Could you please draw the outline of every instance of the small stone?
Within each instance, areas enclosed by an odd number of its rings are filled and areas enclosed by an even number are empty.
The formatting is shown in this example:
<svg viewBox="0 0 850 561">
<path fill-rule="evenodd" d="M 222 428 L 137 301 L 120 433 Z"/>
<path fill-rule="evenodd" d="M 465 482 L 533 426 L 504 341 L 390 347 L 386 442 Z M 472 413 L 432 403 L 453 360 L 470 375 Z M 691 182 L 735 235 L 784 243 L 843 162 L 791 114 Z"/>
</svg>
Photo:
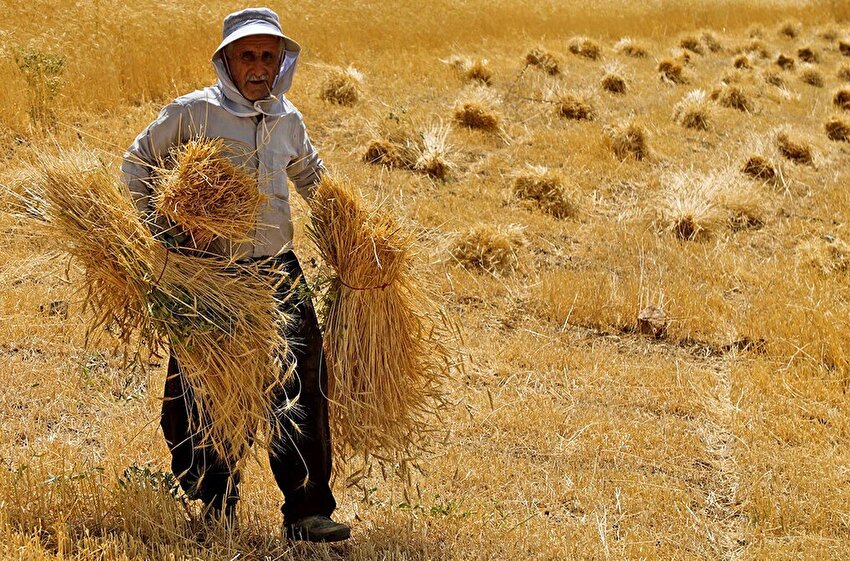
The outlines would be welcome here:
<svg viewBox="0 0 850 561">
<path fill-rule="evenodd" d="M 670 322 L 665 313 L 659 308 L 652 306 L 648 306 L 640 311 L 637 318 L 637 329 L 642 334 L 652 336 L 657 339 L 664 337 L 668 326 Z"/>
</svg>

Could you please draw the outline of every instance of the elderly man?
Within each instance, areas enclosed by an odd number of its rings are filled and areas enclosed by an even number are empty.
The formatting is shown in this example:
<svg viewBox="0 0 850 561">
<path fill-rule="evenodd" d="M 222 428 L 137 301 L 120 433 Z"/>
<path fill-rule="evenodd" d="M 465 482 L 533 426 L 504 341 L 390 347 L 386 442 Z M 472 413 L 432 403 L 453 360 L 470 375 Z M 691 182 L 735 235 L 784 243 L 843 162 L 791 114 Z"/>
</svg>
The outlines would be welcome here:
<svg viewBox="0 0 850 561">
<path fill-rule="evenodd" d="M 219 240 L 208 250 L 240 260 L 260 260 L 283 266 L 288 275 L 281 292 L 294 294 L 285 305 L 294 318 L 288 332 L 296 364 L 294 381 L 276 398 L 280 402 L 297 398 L 300 409 L 297 429 L 283 419 L 275 419 L 280 429 L 269 454 L 272 472 L 284 496 L 282 533 L 292 540 L 337 541 L 349 538 L 349 528 L 330 519 L 336 505 L 329 484 L 331 472 L 331 446 L 328 422 L 327 375 L 322 349 L 322 338 L 313 305 L 305 290 L 292 291 L 303 274 L 292 249 L 292 229 L 287 178 L 291 180 L 299 194 L 309 200 L 325 168 L 307 135 L 301 114 L 283 95 L 290 89 L 301 47 L 282 33 L 278 15 L 265 7 L 232 13 L 224 20 L 223 39 L 211 59 L 219 80 L 215 85 L 176 99 L 139 135 L 126 154 L 121 169 L 139 212 L 150 218 L 151 181 L 155 167 L 165 161 L 171 149 L 195 137 L 223 138 L 233 161 L 257 174 L 259 187 L 269 200 L 260 211 L 249 244 Z M 234 522 L 240 475 L 226 459 L 200 443 L 195 430 L 199 422 L 190 391 L 173 356 L 169 360 L 161 423 L 172 457 L 172 469 L 189 497 L 203 500 L 207 517 Z M 167 246 L 180 245 L 181 239 L 175 228 L 158 217 L 150 226 Z"/>
</svg>

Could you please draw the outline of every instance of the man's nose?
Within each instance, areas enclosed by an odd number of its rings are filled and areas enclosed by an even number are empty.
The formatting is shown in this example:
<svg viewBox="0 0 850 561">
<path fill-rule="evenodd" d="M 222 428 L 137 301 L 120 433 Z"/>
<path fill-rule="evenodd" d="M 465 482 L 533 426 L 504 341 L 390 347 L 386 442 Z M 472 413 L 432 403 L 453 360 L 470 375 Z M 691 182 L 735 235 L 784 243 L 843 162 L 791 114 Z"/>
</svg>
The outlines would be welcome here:
<svg viewBox="0 0 850 561">
<path fill-rule="evenodd" d="M 264 64 L 259 60 L 255 60 L 250 63 L 248 68 L 249 72 L 258 76 L 262 75 L 266 72 L 266 68 Z"/>
</svg>

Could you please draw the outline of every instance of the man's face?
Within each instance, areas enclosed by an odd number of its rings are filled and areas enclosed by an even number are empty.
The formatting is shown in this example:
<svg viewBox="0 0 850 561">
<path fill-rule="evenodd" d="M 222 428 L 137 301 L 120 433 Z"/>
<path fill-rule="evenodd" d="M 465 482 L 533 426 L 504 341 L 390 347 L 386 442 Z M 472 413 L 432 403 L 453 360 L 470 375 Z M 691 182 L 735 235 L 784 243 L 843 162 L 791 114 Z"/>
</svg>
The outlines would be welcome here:
<svg viewBox="0 0 850 561">
<path fill-rule="evenodd" d="M 242 95 L 250 101 L 256 101 L 269 95 L 274 81 L 279 71 L 282 53 L 282 40 L 278 37 L 270 35 L 253 35 L 239 39 L 231 44 L 225 51 L 226 61 L 232 79 Z"/>
</svg>

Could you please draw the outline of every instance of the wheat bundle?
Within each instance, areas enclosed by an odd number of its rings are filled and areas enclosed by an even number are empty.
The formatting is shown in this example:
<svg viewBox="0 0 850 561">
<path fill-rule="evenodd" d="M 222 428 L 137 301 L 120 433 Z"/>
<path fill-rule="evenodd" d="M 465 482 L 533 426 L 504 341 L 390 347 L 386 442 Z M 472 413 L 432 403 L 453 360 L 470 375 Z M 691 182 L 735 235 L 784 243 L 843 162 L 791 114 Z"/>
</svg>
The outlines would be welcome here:
<svg viewBox="0 0 850 561">
<path fill-rule="evenodd" d="M 766 83 L 782 89 L 787 89 L 787 85 L 783 77 L 776 72 L 766 68 L 763 72 L 762 76 L 765 82 Z"/>
<path fill-rule="evenodd" d="M 183 144 L 172 152 L 173 166 L 161 169 L 154 187 L 153 200 L 155 212 L 181 227 L 192 239 L 194 247 L 205 250 L 213 240 L 220 237 L 237 242 L 247 241 L 249 231 L 254 228 L 258 209 L 265 197 L 259 191 L 256 178 L 231 162 L 226 155 L 226 148 L 223 139 L 195 139 Z"/>
<path fill-rule="evenodd" d="M 754 155 L 749 157 L 741 169 L 744 174 L 754 179 L 766 182 L 775 182 L 779 175 L 776 168 L 770 160 L 758 155 Z"/>
<path fill-rule="evenodd" d="M 40 155 L 35 166 L 39 180 L 26 197 L 30 215 L 38 218 L 37 229 L 58 248 L 83 268 L 78 288 L 85 293 L 84 308 L 92 313 L 89 331 L 107 326 L 125 346 L 135 337 L 155 350 L 167 339 L 193 393 L 200 420 L 206 421 L 195 428 L 203 444 L 214 447 L 226 460 L 236 462 L 244 455 L 259 424 L 265 435 L 270 434 L 270 393 L 283 383 L 289 370 L 282 367 L 289 353 L 281 331 L 285 318 L 279 313 L 274 287 L 257 267 L 241 268 L 225 261 L 188 256 L 166 251 L 140 219 L 126 189 L 103 164 L 86 155 L 65 153 L 58 156 Z"/>
<path fill-rule="evenodd" d="M 449 250 L 450 254 L 459 264 L 468 269 L 480 269 L 496 275 L 506 274 L 519 270 L 521 265 L 518 250 L 525 245 L 525 240 L 521 229 L 513 225 L 502 227 L 484 223 L 479 223 L 460 233 L 453 243 Z"/>
<path fill-rule="evenodd" d="M 825 122 L 824 126 L 828 139 L 835 141 L 850 142 L 850 123 L 838 117 L 831 117 Z"/>
<path fill-rule="evenodd" d="M 755 108 L 754 104 L 745 90 L 737 85 L 723 83 L 714 89 L 710 95 L 711 99 L 723 106 L 747 113 L 751 113 Z"/>
<path fill-rule="evenodd" d="M 349 66 L 346 68 L 336 67 L 332 67 L 326 76 L 322 85 L 320 95 L 321 99 L 330 103 L 345 106 L 354 106 L 362 96 L 362 85 L 364 81 L 363 74 L 353 67 Z"/>
<path fill-rule="evenodd" d="M 822 28 L 818 31 L 817 36 L 821 39 L 828 42 L 833 42 L 839 39 L 840 34 L 839 30 L 835 26 L 830 24 Z"/>
<path fill-rule="evenodd" d="M 825 82 L 823 74 L 814 68 L 806 68 L 799 74 L 799 78 L 802 82 L 815 87 L 823 87 Z"/>
<path fill-rule="evenodd" d="M 794 21 L 786 21 L 780 26 L 779 31 L 780 35 L 790 39 L 793 39 L 798 37 L 802 31 L 802 26 L 800 22 Z"/>
<path fill-rule="evenodd" d="M 375 138 L 370 141 L 363 155 L 362 160 L 366 163 L 392 168 L 409 169 L 414 165 L 414 161 L 407 146 L 391 140 L 383 138 Z"/>
<path fill-rule="evenodd" d="M 442 403 L 441 386 L 448 373 L 449 355 L 442 338 L 445 326 L 434 319 L 444 317 L 422 287 L 412 276 L 413 236 L 384 209 L 366 209 L 349 182 L 324 176 L 311 202 L 311 223 L 307 233 L 332 271 L 325 322 L 326 349 L 332 374 L 331 415 L 337 451 L 349 458 L 357 455 L 397 465 L 413 461 L 428 447 L 428 435 L 436 430 L 432 424 Z"/>
<path fill-rule="evenodd" d="M 622 94 L 626 92 L 627 85 L 625 79 L 615 71 L 609 70 L 603 77 L 601 84 L 602 88 L 607 91 L 616 94 Z"/>
<path fill-rule="evenodd" d="M 415 148 L 418 156 L 414 165 L 414 169 L 436 179 L 445 180 L 455 165 L 450 158 L 451 146 L 448 142 L 448 137 L 451 131 L 450 127 L 440 124 L 433 125 L 422 132 L 420 144 Z"/>
<path fill-rule="evenodd" d="M 850 88 L 844 88 L 840 89 L 836 91 L 833 97 L 833 105 L 838 108 L 845 111 L 850 111 Z"/>
<path fill-rule="evenodd" d="M 634 58 L 645 58 L 648 56 L 648 52 L 646 48 L 629 37 L 623 37 L 614 45 L 614 49 L 617 53 Z"/>
<path fill-rule="evenodd" d="M 742 70 L 749 70 L 753 68 L 753 67 L 747 55 L 739 55 L 733 59 L 733 64 L 734 68 Z"/>
<path fill-rule="evenodd" d="M 525 59 L 527 65 L 534 66 L 539 68 L 549 75 L 554 76 L 560 74 L 560 63 L 558 57 L 554 54 L 542 48 L 537 47 L 528 52 Z"/>
<path fill-rule="evenodd" d="M 742 45 L 740 45 L 735 49 L 733 54 L 742 54 L 740 53 L 748 54 L 761 59 L 767 59 L 770 55 L 770 50 L 767 44 L 762 40 L 754 37 L 752 40 Z"/>
<path fill-rule="evenodd" d="M 569 43 L 568 48 L 571 53 L 580 56 L 593 60 L 600 58 L 601 54 L 601 47 L 592 40 L 586 37 L 581 36 L 572 38 Z"/>
<path fill-rule="evenodd" d="M 798 58 L 803 62 L 813 64 L 818 64 L 821 60 L 820 53 L 811 47 L 803 47 L 798 49 L 797 54 Z"/>
<path fill-rule="evenodd" d="M 681 38 L 679 43 L 679 47 L 686 50 L 690 51 L 696 54 L 701 55 L 705 54 L 705 50 L 700 40 L 697 36 L 693 35 L 686 35 Z"/>
<path fill-rule="evenodd" d="M 686 128 L 705 130 L 709 129 L 713 120 L 714 114 L 713 107 L 708 103 L 706 94 L 704 90 L 698 89 L 690 92 L 674 106 L 673 117 L 674 121 Z"/>
<path fill-rule="evenodd" d="M 575 120 L 593 120 L 596 116 L 596 110 L 590 102 L 573 94 L 566 93 L 559 96 L 555 101 L 555 107 L 558 115 L 566 119 Z"/>
<path fill-rule="evenodd" d="M 762 25 L 758 24 L 754 24 L 747 29 L 747 37 L 754 39 L 756 38 L 763 39 L 766 35 L 766 30 Z"/>
<path fill-rule="evenodd" d="M 474 95 L 467 99 L 461 100 L 454 109 L 454 121 L 459 124 L 467 128 L 491 132 L 500 130 L 501 116 L 496 112 L 492 96 Z"/>
<path fill-rule="evenodd" d="M 796 64 L 793 58 L 782 53 L 780 53 L 776 60 L 776 64 L 783 70 L 790 71 L 794 70 Z"/>
<path fill-rule="evenodd" d="M 716 233 L 723 221 L 723 212 L 717 200 L 722 188 L 723 176 L 718 174 L 701 174 L 683 171 L 674 173 L 664 178 L 665 192 L 658 209 L 663 227 L 674 234 L 677 238 L 687 241 L 704 241 Z"/>
<path fill-rule="evenodd" d="M 786 130 L 781 130 L 777 132 L 775 139 L 777 147 L 781 155 L 787 159 L 797 164 L 804 165 L 814 165 L 814 155 L 812 147 L 809 142 L 802 138 L 793 136 Z"/>
<path fill-rule="evenodd" d="M 709 30 L 704 30 L 701 34 L 701 39 L 710 52 L 717 53 L 723 51 L 723 45 L 713 32 Z"/>
<path fill-rule="evenodd" d="M 526 171 L 517 175 L 514 181 L 513 187 L 514 195 L 521 200 L 532 201 L 544 211 L 556 218 L 565 218 L 573 216 L 577 213 L 577 208 L 568 195 L 560 175 L 543 166 L 529 166 Z"/>
<path fill-rule="evenodd" d="M 661 79 L 672 84 L 687 84 L 689 80 L 685 73 L 682 63 L 677 60 L 671 59 L 665 59 L 660 62 L 657 68 Z"/>
<path fill-rule="evenodd" d="M 648 142 L 648 132 L 639 124 L 633 122 L 624 124 L 611 130 L 611 140 L 612 148 L 616 156 L 621 160 L 632 159 L 639 160 L 643 160 L 649 157 L 650 153 Z"/>
</svg>

